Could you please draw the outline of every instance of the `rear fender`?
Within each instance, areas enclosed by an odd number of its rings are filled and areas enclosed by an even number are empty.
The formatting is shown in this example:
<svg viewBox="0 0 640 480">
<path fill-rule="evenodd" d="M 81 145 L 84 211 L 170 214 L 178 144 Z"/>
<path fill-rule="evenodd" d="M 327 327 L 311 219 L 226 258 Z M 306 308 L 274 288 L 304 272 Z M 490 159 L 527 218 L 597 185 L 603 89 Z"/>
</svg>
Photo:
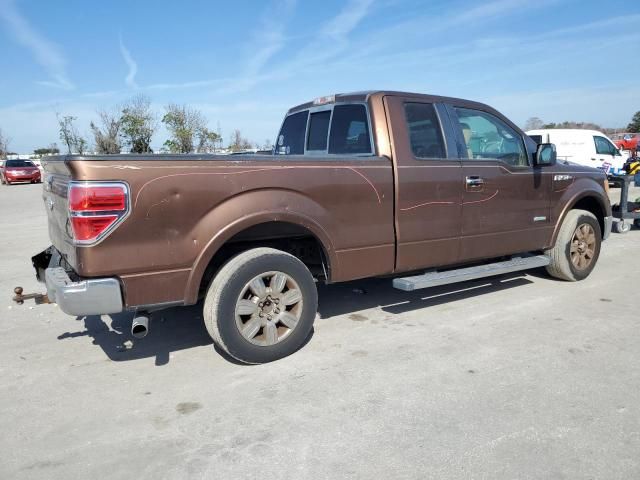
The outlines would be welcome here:
<svg viewBox="0 0 640 480">
<path fill-rule="evenodd" d="M 192 304 L 197 301 L 200 285 L 206 269 L 216 253 L 225 243 L 235 235 L 250 227 L 269 222 L 286 222 L 306 228 L 318 239 L 322 246 L 330 267 L 337 264 L 335 252 L 330 235 L 322 225 L 322 219 L 328 216 L 327 211 L 320 205 L 299 193 L 282 189 L 270 189 L 242 193 L 230 198 L 218 205 L 198 222 L 194 238 L 203 239 L 204 246 L 193 265 L 185 290 L 185 304 Z"/>
</svg>

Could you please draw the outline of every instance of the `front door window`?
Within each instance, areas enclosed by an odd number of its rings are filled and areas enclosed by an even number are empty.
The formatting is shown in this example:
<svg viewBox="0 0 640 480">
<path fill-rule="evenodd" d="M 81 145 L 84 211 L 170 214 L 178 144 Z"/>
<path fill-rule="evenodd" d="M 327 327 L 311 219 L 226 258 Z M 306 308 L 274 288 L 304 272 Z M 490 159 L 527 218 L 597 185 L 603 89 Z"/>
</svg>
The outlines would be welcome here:
<svg viewBox="0 0 640 480">
<path fill-rule="evenodd" d="M 504 122 L 496 117 L 486 112 L 463 108 L 454 108 L 457 114 L 459 126 L 461 128 L 465 144 L 465 151 L 461 152 L 461 156 L 465 156 L 471 160 L 499 160 L 514 166 L 528 166 L 528 159 L 521 136 Z"/>
</svg>

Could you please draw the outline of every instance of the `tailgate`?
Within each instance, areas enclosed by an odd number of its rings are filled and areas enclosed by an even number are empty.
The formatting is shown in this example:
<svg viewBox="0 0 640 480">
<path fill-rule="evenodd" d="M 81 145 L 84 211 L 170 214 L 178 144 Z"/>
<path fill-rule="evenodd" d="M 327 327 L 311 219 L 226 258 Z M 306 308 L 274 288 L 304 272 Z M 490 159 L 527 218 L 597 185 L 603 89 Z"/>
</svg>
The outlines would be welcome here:
<svg viewBox="0 0 640 480">
<path fill-rule="evenodd" d="M 72 242 L 70 222 L 69 221 L 67 191 L 68 185 L 71 180 L 71 172 L 63 158 L 59 159 L 54 157 L 45 159 L 42 163 L 44 171 L 43 186 L 43 200 L 48 219 L 48 230 L 50 239 L 53 245 L 74 269 L 76 268 L 75 248 Z"/>
</svg>

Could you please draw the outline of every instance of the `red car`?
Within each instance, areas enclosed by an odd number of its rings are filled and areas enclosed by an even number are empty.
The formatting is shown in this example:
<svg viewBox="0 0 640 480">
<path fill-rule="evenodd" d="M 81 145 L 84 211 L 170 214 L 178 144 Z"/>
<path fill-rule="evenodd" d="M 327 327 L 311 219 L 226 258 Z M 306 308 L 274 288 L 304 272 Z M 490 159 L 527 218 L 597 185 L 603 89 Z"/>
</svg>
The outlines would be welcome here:
<svg viewBox="0 0 640 480">
<path fill-rule="evenodd" d="M 2 183 L 8 185 L 19 182 L 40 183 L 41 181 L 41 173 L 37 166 L 33 162 L 26 160 L 6 160 L 0 171 L 0 179 Z"/>
<path fill-rule="evenodd" d="M 627 133 L 620 136 L 620 138 L 616 138 L 614 143 L 619 149 L 624 150 L 629 150 L 634 151 L 638 150 L 638 143 L 640 139 L 640 133 Z"/>
</svg>

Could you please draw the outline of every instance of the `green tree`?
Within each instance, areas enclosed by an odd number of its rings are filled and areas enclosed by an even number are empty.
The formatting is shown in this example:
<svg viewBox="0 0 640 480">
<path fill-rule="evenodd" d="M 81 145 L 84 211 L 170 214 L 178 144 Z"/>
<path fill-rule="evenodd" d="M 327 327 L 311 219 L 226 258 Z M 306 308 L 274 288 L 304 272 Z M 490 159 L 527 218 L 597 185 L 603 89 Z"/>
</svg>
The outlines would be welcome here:
<svg viewBox="0 0 640 480">
<path fill-rule="evenodd" d="M 228 148 L 233 152 L 237 152 L 253 148 L 251 144 L 247 139 L 243 137 L 240 130 L 237 129 L 233 131 Z"/>
<path fill-rule="evenodd" d="M 90 125 L 94 138 L 95 146 L 97 153 L 102 154 L 117 154 L 121 152 L 120 132 L 122 119 L 119 113 L 102 110 L 98 112 L 100 119 L 100 126 L 92 121 Z"/>
<path fill-rule="evenodd" d="M 58 113 L 56 113 L 56 117 L 58 122 L 59 130 L 59 137 L 62 142 L 67 148 L 67 153 L 70 154 L 72 153 L 72 148 L 74 147 L 76 132 L 74 125 L 74 121 L 78 118 L 73 116 L 62 116 Z"/>
<path fill-rule="evenodd" d="M 185 105 L 170 104 L 165 107 L 166 112 L 162 120 L 172 137 L 164 143 L 165 147 L 175 153 L 189 153 L 195 150 L 201 151 L 209 144 L 215 133 L 209 131 L 206 127 L 206 120 L 203 114 L 198 110 Z"/>
<path fill-rule="evenodd" d="M 530 117 L 526 122 L 524 126 L 524 130 L 526 131 L 539 129 L 543 127 L 544 123 L 540 118 L 536 117 Z"/>
<path fill-rule="evenodd" d="M 0 159 L 5 159 L 8 154 L 9 154 L 8 147 L 9 149 L 9 138 L 4 135 L 1 129 L 0 130 Z"/>
<path fill-rule="evenodd" d="M 600 125 L 590 122 L 565 121 L 561 123 L 549 123 L 542 126 L 543 129 L 577 129 L 598 130 L 600 131 L 604 129 Z"/>
<path fill-rule="evenodd" d="M 60 151 L 58 147 L 54 144 L 52 144 L 52 145 L 46 148 L 39 148 L 34 150 L 33 153 L 38 156 L 52 155 L 56 155 L 60 153 Z"/>
<path fill-rule="evenodd" d="M 88 142 L 83 137 L 77 136 L 74 140 L 74 145 L 75 149 L 79 155 L 82 155 L 86 153 L 86 149 L 88 145 Z"/>
<path fill-rule="evenodd" d="M 155 115 L 151 109 L 151 102 L 149 98 L 141 94 L 134 97 L 122 107 L 122 114 L 120 119 L 121 125 L 120 135 L 132 153 L 151 153 L 151 141 L 157 125 L 157 120 Z"/>
<path fill-rule="evenodd" d="M 221 142 L 222 140 L 219 134 L 210 130 L 203 126 L 196 134 L 198 140 L 198 144 L 197 151 L 201 153 L 212 153 L 216 151 L 217 144 Z"/>
<path fill-rule="evenodd" d="M 640 133 L 640 111 L 639 111 L 634 114 L 634 115 L 631 121 L 628 125 L 627 127 L 627 131 L 633 133 Z"/>
<path fill-rule="evenodd" d="M 74 123 L 77 119 L 77 117 L 71 116 L 62 116 L 58 113 L 56 113 L 59 127 L 59 136 L 62 141 L 67 147 L 67 153 L 70 154 L 75 151 L 81 155 L 85 153 L 89 142 L 78 133 Z"/>
<path fill-rule="evenodd" d="M 272 140 L 268 139 L 265 139 L 265 140 L 261 148 L 261 149 L 265 151 L 274 149 L 273 148 L 273 144 Z"/>
</svg>

